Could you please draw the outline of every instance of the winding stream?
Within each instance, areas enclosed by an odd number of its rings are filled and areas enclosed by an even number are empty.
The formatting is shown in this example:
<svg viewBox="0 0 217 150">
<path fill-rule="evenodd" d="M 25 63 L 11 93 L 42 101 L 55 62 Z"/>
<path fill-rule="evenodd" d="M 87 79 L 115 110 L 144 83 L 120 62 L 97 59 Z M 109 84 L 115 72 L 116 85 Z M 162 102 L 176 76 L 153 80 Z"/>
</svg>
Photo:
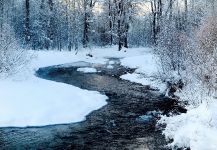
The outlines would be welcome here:
<svg viewBox="0 0 217 150">
<path fill-rule="evenodd" d="M 94 111 L 87 116 L 85 121 L 77 123 L 62 125 L 56 125 L 40 127 L 18 128 L 0 128 L 0 149 L 10 150 L 11 149 L 80 149 L 84 150 L 95 149 L 99 150 L 103 149 L 110 150 L 135 149 L 146 149 L 155 150 L 168 149 L 164 147 L 167 144 L 161 132 L 161 130 L 156 128 L 156 121 L 158 118 L 158 112 L 167 113 L 181 110 L 176 101 L 164 97 L 159 93 L 146 86 L 120 79 L 120 76 L 128 72 L 134 72 L 134 69 L 126 68 L 120 65 L 119 59 L 109 58 L 109 61 L 115 62 L 112 69 L 107 67 L 109 64 L 104 65 L 81 62 L 65 65 L 52 66 L 39 69 L 36 73 L 37 76 L 41 78 L 73 85 L 84 89 L 97 91 L 108 96 L 107 105 L 98 110 Z M 76 70 L 80 67 L 93 67 L 99 71 L 95 73 L 83 73 Z"/>
</svg>

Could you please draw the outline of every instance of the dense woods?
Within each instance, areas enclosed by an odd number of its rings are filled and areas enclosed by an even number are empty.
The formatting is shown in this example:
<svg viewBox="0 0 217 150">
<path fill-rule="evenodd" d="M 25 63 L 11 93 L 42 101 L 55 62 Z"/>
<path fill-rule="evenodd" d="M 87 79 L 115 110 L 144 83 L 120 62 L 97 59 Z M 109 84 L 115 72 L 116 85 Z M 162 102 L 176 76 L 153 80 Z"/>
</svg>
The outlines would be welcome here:
<svg viewBox="0 0 217 150">
<path fill-rule="evenodd" d="M 1 0 L 1 30 L 3 22 L 8 24 L 14 31 L 16 37 L 23 48 L 40 49 L 53 49 L 66 50 L 78 49 L 78 47 L 106 46 L 111 45 L 119 45 L 119 50 L 123 47 L 132 47 L 156 45 L 162 41 L 168 39 L 162 39 L 161 34 L 168 33 L 172 35 L 176 32 L 181 32 L 191 34 L 189 31 L 198 27 L 201 22 L 201 18 L 207 14 L 210 9 L 214 10 L 215 8 L 214 1 L 175 0 L 152 0 L 148 1 L 144 0 L 105 0 L 101 1 L 97 0 L 41 0 L 37 1 L 29 0 Z"/>
</svg>

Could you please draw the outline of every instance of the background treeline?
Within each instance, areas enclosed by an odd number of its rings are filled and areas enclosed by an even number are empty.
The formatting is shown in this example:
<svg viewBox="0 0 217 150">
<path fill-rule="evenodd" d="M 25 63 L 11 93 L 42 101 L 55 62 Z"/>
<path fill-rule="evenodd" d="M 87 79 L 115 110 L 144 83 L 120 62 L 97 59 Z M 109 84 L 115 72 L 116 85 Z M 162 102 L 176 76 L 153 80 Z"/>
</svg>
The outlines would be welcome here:
<svg viewBox="0 0 217 150">
<path fill-rule="evenodd" d="M 206 1 L 184 0 L 36 0 L 0 0 L 0 17 L 1 29 L 3 23 L 9 24 L 14 31 L 16 37 L 19 41 L 22 47 L 34 49 L 69 49 L 67 50 L 77 49 L 80 47 L 103 46 L 112 45 L 119 45 L 119 50 L 123 47 L 132 47 L 156 45 L 157 41 L 161 39 L 161 34 L 168 33 L 173 35 L 176 29 L 187 33 L 199 25 L 201 17 L 204 15 L 205 7 L 208 8 L 213 7 L 212 2 Z"/>
<path fill-rule="evenodd" d="M 94 0 L 20 0 L 0 0 L 0 20 L 1 24 L 6 23 L 14 30 L 16 37 L 24 48 L 39 49 L 66 49 L 71 50 L 80 47 L 102 46 L 118 44 L 120 50 L 122 47 L 135 46 L 144 46 L 149 44 L 149 37 L 150 35 L 148 27 L 150 26 L 150 21 L 147 21 L 139 8 L 142 3 L 135 0 L 106 0 L 104 1 Z"/>
</svg>

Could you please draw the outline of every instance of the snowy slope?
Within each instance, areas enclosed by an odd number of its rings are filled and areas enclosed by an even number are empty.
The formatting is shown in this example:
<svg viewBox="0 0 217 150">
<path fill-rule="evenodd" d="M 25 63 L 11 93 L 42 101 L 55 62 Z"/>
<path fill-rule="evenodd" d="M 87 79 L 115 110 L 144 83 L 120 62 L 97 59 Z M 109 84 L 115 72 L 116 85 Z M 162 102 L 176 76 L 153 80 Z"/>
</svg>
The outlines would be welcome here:
<svg viewBox="0 0 217 150">
<path fill-rule="evenodd" d="M 166 84 L 162 82 L 159 78 L 159 64 L 157 63 L 158 59 L 152 52 L 150 49 L 148 49 L 142 53 L 141 52 L 139 56 L 134 56 L 126 57 L 121 60 L 121 64 L 124 66 L 131 68 L 136 68 L 136 70 L 135 72 L 131 74 L 129 73 L 121 76 L 122 79 L 128 80 L 132 82 L 140 83 L 144 85 L 150 85 L 150 87 L 154 89 L 158 89 L 160 92 L 164 92 L 166 89 Z"/>
<path fill-rule="evenodd" d="M 142 73 L 147 75 L 145 76 L 152 76 L 158 73 L 158 68 L 157 59 L 154 55 L 154 54 L 146 52 L 147 53 L 143 53 L 141 56 L 137 56 L 127 57 L 123 59 L 122 60 L 121 62 L 123 66 L 126 66 L 132 68 L 137 68 L 136 72 L 138 73 Z"/>
<path fill-rule="evenodd" d="M 209 104 L 206 103 L 202 103 L 199 107 L 195 108 L 189 108 L 188 112 L 186 114 L 182 114 L 177 116 L 169 117 L 163 117 L 159 123 L 166 123 L 167 125 L 166 129 L 165 129 L 164 133 L 167 139 L 173 139 L 173 142 L 169 145 L 170 147 L 175 149 L 175 147 L 189 147 L 193 150 L 216 150 L 217 148 L 217 137 L 216 139 L 217 131 L 217 106 L 216 102 L 213 102 Z"/>
</svg>

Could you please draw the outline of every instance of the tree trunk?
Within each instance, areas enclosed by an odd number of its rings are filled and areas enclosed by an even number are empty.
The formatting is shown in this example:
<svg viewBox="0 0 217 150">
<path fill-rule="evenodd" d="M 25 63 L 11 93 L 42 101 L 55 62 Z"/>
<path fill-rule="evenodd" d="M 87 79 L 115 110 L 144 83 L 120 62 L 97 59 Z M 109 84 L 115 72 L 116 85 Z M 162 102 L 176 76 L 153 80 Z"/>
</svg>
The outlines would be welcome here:
<svg viewBox="0 0 217 150">
<path fill-rule="evenodd" d="M 184 28 L 186 29 L 183 29 L 187 31 L 188 21 L 188 0 L 183 1 L 185 2 L 185 8 L 184 21 Z"/>
<path fill-rule="evenodd" d="M 90 18 L 92 14 L 91 15 L 93 6 L 94 5 L 92 0 L 85 0 L 84 3 L 84 23 L 83 38 L 83 47 L 86 48 L 88 47 L 89 42 L 90 38 L 89 40 L 90 28 Z"/>
<path fill-rule="evenodd" d="M 49 0 L 48 2 L 50 14 L 49 18 L 48 27 L 48 37 L 50 41 L 49 43 L 49 47 L 55 48 L 54 47 L 54 42 L 53 44 L 54 38 L 54 14 L 53 9 L 54 11 L 54 5 L 53 0 Z"/>
<path fill-rule="evenodd" d="M 118 50 L 120 51 L 122 49 L 123 45 L 122 37 L 121 24 L 122 10 L 123 12 L 122 7 L 122 0 L 118 2 L 118 7 L 117 5 L 118 9 L 118 16 L 119 14 L 118 19 Z"/>
<path fill-rule="evenodd" d="M 86 9 L 86 5 L 85 7 L 84 21 L 84 25 L 83 38 L 83 47 L 86 48 L 88 47 L 89 38 L 88 35 L 88 29 L 89 31 L 88 27 L 89 29 L 88 15 L 86 11 L 88 11 Z"/>
<path fill-rule="evenodd" d="M 2 32 L 3 27 L 4 15 L 4 0 L 0 0 L 0 33 Z M 0 34 L 1 38 L 3 36 Z"/>
<path fill-rule="evenodd" d="M 211 0 L 211 2 L 212 14 L 214 14 L 215 6 L 214 7 L 215 1 L 216 0 Z"/>
<path fill-rule="evenodd" d="M 27 0 L 25 2 L 25 27 L 24 31 L 25 39 L 26 44 L 29 45 L 30 43 L 31 38 L 30 31 L 30 2 L 31 1 Z"/>
<path fill-rule="evenodd" d="M 152 30 L 153 44 L 156 45 L 157 31 L 156 29 L 157 23 L 156 24 L 157 20 L 156 5 L 156 0 L 155 0 L 151 2 L 151 7 L 153 19 L 152 20 Z"/>
<path fill-rule="evenodd" d="M 114 45 L 113 44 L 113 28 L 112 15 L 112 11 L 111 0 L 109 0 L 109 20 L 110 18 L 109 22 L 110 34 L 110 46 Z"/>
<path fill-rule="evenodd" d="M 124 42 L 124 47 L 127 48 L 128 48 L 128 34 L 129 26 L 130 25 L 126 24 L 125 29 Z"/>
</svg>

